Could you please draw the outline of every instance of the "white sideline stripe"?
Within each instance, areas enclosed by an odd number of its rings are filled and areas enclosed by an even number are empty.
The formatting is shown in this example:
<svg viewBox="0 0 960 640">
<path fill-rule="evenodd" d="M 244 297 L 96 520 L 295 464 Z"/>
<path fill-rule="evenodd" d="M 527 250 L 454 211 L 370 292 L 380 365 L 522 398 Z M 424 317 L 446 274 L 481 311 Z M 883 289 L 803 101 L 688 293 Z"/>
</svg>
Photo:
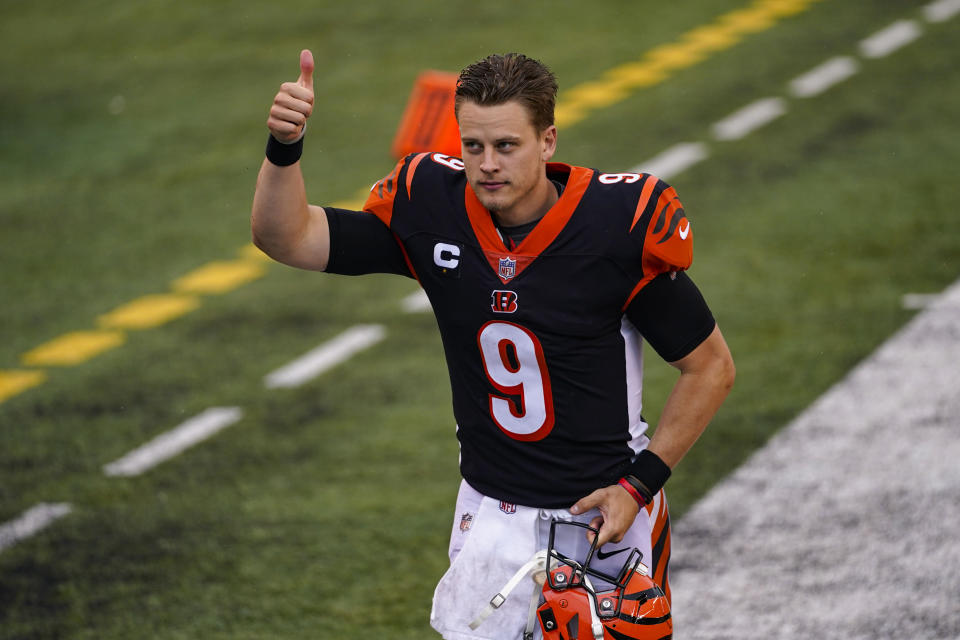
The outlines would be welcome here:
<svg viewBox="0 0 960 640">
<path fill-rule="evenodd" d="M 930 22 L 943 22 L 955 16 L 960 10 L 960 0 L 940 0 L 925 6 L 923 10 L 925 18 Z"/>
<path fill-rule="evenodd" d="M 878 58 L 883 57 L 914 41 L 922 35 L 922 30 L 918 23 L 912 20 L 900 20 L 872 35 L 860 42 L 860 51 L 863 56 L 869 58 Z"/>
<path fill-rule="evenodd" d="M 203 412 L 127 454 L 121 458 L 102 467 L 106 476 L 136 476 L 165 461 L 179 454 L 188 448 L 210 437 L 221 430 L 240 420 L 244 413 L 239 407 L 213 407 Z"/>
<path fill-rule="evenodd" d="M 67 503 L 40 503 L 24 512 L 19 518 L 0 525 L 0 551 L 11 547 L 17 543 L 38 533 L 54 522 L 70 513 L 73 508 Z"/>
<path fill-rule="evenodd" d="M 787 112 L 787 103 L 783 98 L 777 97 L 761 99 L 751 103 L 712 125 L 712 130 L 715 138 L 722 141 L 735 140 L 741 138 L 781 116 Z"/>
<path fill-rule="evenodd" d="M 656 156 L 634 167 L 629 171 L 637 173 L 650 173 L 662 179 L 667 180 L 709 157 L 708 147 L 704 143 L 694 142 L 692 143 L 679 143 L 667 149 Z"/>
<path fill-rule="evenodd" d="M 264 384 L 269 388 L 289 388 L 299 386 L 349 358 L 356 353 L 369 347 L 384 339 L 386 333 L 383 325 L 357 325 L 347 330 L 338 336 L 312 350 L 299 358 L 267 375 Z"/>
<path fill-rule="evenodd" d="M 844 56 L 833 58 L 795 78 L 789 84 L 790 92 L 794 97 L 803 98 L 815 96 L 825 91 L 831 87 L 849 78 L 858 72 L 859 66 L 856 60 L 849 57 Z"/>
<path fill-rule="evenodd" d="M 432 306 L 424 290 L 422 289 L 406 297 L 401 301 L 401 305 L 405 312 L 409 313 L 424 312 L 432 309 Z"/>
</svg>

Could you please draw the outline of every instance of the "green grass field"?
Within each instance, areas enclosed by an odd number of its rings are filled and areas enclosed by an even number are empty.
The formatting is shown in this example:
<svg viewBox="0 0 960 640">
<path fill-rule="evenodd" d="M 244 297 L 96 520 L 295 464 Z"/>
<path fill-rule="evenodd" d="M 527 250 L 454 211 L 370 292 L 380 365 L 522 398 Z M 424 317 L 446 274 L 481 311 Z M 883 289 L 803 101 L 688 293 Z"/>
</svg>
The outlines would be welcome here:
<svg viewBox="0 0 960 640">
<path fill-rule="evenodd" d="M 433 586 L 445 568 L 447 539 L 458 477 L 456 444 L 444 361 L 433 317 L 400 310 L 417 283 L 401 278 L 324 276 L 271 265 L 265 276 L 226 294 L 204 296 L 198 310 L 156 328 L 128 332 L 124 345 L 76 366 L 44 368 L 46 382 L 0 402 L 0 523 L 9 522 L 37 503 L 70 503 L 74 511 L 41 533 L 0 551 L 0 638 L 429 638 L 428 615 Z M 249 208 L 266 137 L 266 112 L 280 82 L 296 79 L 299 49 L 315 51 L 318 101 L 303 162 L 310 199 L 318 204 L 352 198 L 391 168 L 389 147 L 415 76 L 424 68 L 454 71 L 492 51 L 522 50 L 551 64 L 564 92 L 747 3 L 701 0 L 646 7 L 646 3 L 352 3 L 69 3 L 41 0 L 0 7 L 0 370 L 27 370 L 22 354 L 65 333 L 96 328 L 98 316 L 142 295 L 168 291 L 172 281 L 210 261 L 233 260 L 249 239 Z M 936 293 L 960 275 L 960 192 L 955 174 L 960 162 L 960 17 L 937 24 L 924 19 L 920 3 L 820 1 L 560 131 L 559 161 L 623 171 L 680 141 L 710 141 L 710 158 L 672 179 L 697 230 L 693 277 L 705 292 L 738 363 L 738 383 L 719 415 L 668 484 L 674 518 L 912 316 L 900 303 L 906 293 Z M 785 96 L 789 80 L 834 56 L 858 57 L 860 73 L 815 98 L 790 99 L 787 114 L 739 141 L 711 142 L 710 124 L 760 97 Z M 107 478 L 102 466 L 211 406 L 241 406 L 244 419 L 212 439 L 136 478 Z M 359 322 L 384 324 L 386 340 L 298 390 L 266 390 L 264 375 Z M 859 58 L 857 42 L 900 19 L 916 20 L 924 35 L 886 58 Z M 647 361 L 646 415 L 654 420 L 676 374 L 651 353 Z"/>
</svg>

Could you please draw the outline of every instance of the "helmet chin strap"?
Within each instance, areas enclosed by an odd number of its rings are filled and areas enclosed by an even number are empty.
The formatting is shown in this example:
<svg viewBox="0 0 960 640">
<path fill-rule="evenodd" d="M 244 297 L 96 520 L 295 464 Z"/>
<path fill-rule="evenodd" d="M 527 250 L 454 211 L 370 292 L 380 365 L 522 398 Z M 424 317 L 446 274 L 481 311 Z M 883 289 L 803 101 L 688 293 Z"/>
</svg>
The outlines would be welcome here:
<svg viewBox="0 0 960 640">
<path fill-rule="evenodd" d="M 504 603 L 509 595 L 520 583 L 526 576 L 531 576 L 538 584 L 542 585 L 546 575 L 547 550 L 543 549 L 537 552 L 528 562 L 524 564 L 490 601 L 469 625 L 471 630 L 475 630 L 497 609 Z M 532 631 L 536 616 L 536 611 L 539 600 L 539 591 L 535 590 L 531 603 L 527 629 L 524 635 L 532 637 Z"/>
<path fill-rule="evenodd" d="M 596 590 L 590 580 L 588 575 L 584 572 L 583 579 L 586 588 L 590 591 L 591 597 L 588 599 L 590 604 L 591 620 L 591 630 L 595 640 L 603 640 L 603 628 L 597 608 L 596 595 Z"/>
</svg>

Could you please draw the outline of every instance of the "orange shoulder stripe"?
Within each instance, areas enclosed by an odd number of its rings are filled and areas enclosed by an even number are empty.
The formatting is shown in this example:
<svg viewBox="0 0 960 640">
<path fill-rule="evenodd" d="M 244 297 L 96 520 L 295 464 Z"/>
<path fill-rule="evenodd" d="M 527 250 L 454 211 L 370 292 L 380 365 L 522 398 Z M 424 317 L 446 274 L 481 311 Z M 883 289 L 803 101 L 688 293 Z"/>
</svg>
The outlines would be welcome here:
<svg viewBox="0 0 960 640">
<path fill-rule="evenodd" d="M 375 214 L 388 228 L 390 225 L 392 217 L 393 204 L 397 190 L 397 179 L 401 170 L 406 163 L 406 159 L 402 159 L 396 164 L 388 175 L 374 184 L 362 210 Z"/>
<path fill-rule="evenodd" d="M 659 179 L 652 175 L 648 175 L 644 182 L 635 212 L 633 220 L 630 227 L 630 232 L 642 216 L 649 202 L 652 192 Z"/>
<path fill-rule="evenodd" d="M 663 229 L 666 221 L 670 215 L 672 215 L 680 203 L 679 199 L 673 187 L 669 187 L 662 192 L 656 204 L 655 212 L 659 212 L 656 220 L 651 228 L 648 228 L 647 234 L 652 240 L 652 235 L 659 234 Z"/>
<path fill-rule="evenodd" d="M 391 196 L 394 192 L 394 181 L 399 172 L 402 163 L 397 163 L 390 173 L 382 180 L 378 184 L 379 193 L 378 194 L 380 198 L 384 198 L 384 187 L 386 190 L 386 194 Z"/>
<path fill-rule="evenodd" d="M 407 169 L 406 179 L 406 183 L 408 198 L 412 198 L 412 182 L 414 174 L 419 164 L 429 153 L 424 152 L 419 154 L 412 159 Z"/>
</svg>

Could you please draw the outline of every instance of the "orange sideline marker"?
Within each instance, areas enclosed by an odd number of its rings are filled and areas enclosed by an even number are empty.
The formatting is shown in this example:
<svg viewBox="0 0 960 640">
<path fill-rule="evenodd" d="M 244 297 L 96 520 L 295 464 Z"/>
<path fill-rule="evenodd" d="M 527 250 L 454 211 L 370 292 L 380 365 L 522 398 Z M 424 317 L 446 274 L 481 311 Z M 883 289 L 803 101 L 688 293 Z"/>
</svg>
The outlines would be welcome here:
<svg viewBox="0 0 960 640">
<path fill-rule="evenodd" d="M 391 153 L 398 159 L 412 153 L 427 151 L 436 151 L 459 158 L 461 151 L 459 131 L 454 112 L 454 102 L 457 74 L 438 71 L 424 71 L 418 76 L 393 143 Z"/>
</svg>

